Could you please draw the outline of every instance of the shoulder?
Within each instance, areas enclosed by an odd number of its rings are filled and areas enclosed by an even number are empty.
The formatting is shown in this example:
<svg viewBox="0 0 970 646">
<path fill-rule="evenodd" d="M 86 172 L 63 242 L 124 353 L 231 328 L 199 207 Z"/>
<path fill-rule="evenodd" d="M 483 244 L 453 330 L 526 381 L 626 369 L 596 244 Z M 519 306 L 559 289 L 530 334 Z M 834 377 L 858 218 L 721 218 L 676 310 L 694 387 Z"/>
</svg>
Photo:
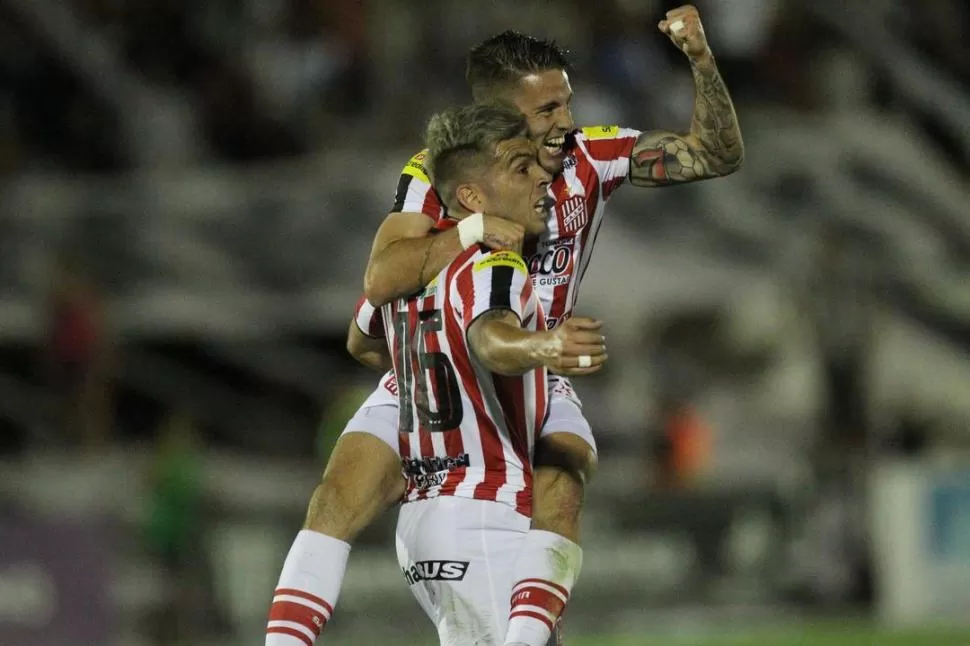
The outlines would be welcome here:
<svg viewBox="0 0 970 646">
<path fill-rule="evenodd" d="M 587 141 L 591 142 L 596 141 L 624 139 L 635 138 L 639 136 L 640 131 L 634 129 L 613 125 L 600 125 L 584 127 L 576 131 L 574 135 L 578 141 Z"/>
<path fill-rule="evenodd" d="M 609 161 L 629 157 L 636 142 L 641 133 L 637 130 L 613 125 L 593 126 L 581 128 L 574 133 L 577 152 L 583 154 L 595 161 Z"/>
<path fill-rule="evenodd" d="M 528 277 L 528 268 L 522 256 L 512 251 L 493 251 L 483 246 L 466 248 L 451 264 L 451 271 L 445 270 L 452 278 L 452 283 L 458 287 L 470 281 L 475 282 L 488 279 L 488 274 L 500 269 L 522 272 Z"/>
<path fill-rule="evenodd" d="M 482 271 L 500 268 L 510 268 L 528 275 L 528 271 L 527 266 L 522 256 L 513 251 L 480 251 L 478 255 L 474 258 L 473 271 Z"/>
<path fill-rule="evenodd" d="M 430 184 L 430 177 L 427 168 L 428 154 L 428 150 L 424 149 L 413 155 L 403 167 L 401 174 L 416 178 Z"/>
</svg>

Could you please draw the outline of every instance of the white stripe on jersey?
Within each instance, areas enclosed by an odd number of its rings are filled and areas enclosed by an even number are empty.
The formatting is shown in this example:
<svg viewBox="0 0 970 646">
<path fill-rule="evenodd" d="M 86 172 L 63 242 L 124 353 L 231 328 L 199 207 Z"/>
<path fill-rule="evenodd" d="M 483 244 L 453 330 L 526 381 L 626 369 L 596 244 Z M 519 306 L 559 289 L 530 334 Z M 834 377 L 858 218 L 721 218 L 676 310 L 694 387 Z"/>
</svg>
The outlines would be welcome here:
<svg viewBox="0 0 970 646">
<path fill-rule="evenodd" d="M 384 336 L 382 311 L 378 308 L 375 308 L 366 298 L 365 296 L 361 296 L 356 306 L 355 311 L 354 321 L 359 330 L 367 336 L 375 338 L 380 338 Z"/>
</svg>

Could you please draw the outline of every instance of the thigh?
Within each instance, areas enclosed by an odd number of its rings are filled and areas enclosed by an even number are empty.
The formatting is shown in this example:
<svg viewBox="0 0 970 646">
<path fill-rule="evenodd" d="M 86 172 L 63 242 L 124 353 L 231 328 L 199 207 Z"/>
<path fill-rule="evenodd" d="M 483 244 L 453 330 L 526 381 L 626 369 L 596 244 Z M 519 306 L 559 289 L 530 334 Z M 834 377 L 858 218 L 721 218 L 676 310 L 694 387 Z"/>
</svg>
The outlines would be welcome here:
<svg viewBox="0 0 970 646">
<path fill-rule="evenodd" d="M 449 497 L 403 504 L 398 525 L 398 556 L 405 578 L 413 593 L 436 626 L 442 646 L 502 646 L 507 625 L 511 592 L 515 579 L 515 565 L 521 544 L 529 527 L 529 520 L 508 507 L 497 503 Z"/>
<path fill-rule="evenodd" d="M 584 416 L 581 403 L 579 399 L 568 380 L 560 377 L 554 377 L 550 382 L 550 399 L 548 416 L 540 432 L 540 438 L 559 433 L 569 433 L 577 436 L 586 442 L 592 450 L 596 453 L 596 445 L 591 426 Z"/>
<path fill-rule="evenodd" d="M 369 434 L 379 439 L 389 446 L 395 453 L 399 454 L 399 403 L 397 395 L 397 386 L 393 373 L 388 373 L 382 378 L 378 387 L 362 404 L 346 425 L 341 435 L 358 432 Z"/>
</svg>

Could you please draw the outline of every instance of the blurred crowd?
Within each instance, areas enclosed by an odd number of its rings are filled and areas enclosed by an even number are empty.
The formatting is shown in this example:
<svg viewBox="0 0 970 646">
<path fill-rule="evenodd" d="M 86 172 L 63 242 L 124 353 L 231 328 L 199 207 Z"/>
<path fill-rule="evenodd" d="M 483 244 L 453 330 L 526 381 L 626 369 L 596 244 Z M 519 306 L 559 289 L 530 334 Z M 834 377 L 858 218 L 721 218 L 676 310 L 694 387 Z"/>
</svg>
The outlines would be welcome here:
<svg viewBox="0 0 970 646">
<path fill-rule="evenodd" d="M 462 82 L 462 56 L 471 44 L 508 26 L 556 38 L 573 51 L 578 85 L 584 88 L 576 108 L 586 118 L 642 125 L 682 123 L 690 105 L 690 76 L 678 53 L 654 28 L 666 4 L 657 0 L 488 2 L 471 12 L 458 0 L 413 3 L 400 0 L 292 0 L 194 3 L 182 1 L 73 0 L 69 3 L 6 1 L 0 7 L 0 173 L 50 167 L 87 171 L 208 161 L 245 162 L 355 145 L 417 141 L 423 119 L 435 108 L 468 97 Z M 720 65 L 739 103 L 773 103 L 808 111 L 823 109 L 843 99 L 822 86 L 819 76 L 842 72 L 849 83 L 863 65 L 863 101 L 856 108 L 907 109 L 966 169 L 967 159 L 928 114 L 898 101 L 880 69 L 856 55 L 865 33 L 840 34 L 818 16 L 821 10 L 838 15 L 840 2 L 803 3 L 792 0 L 698 0 Z M 960 0 L 871 3 L 870 14 L 883 13 L 908 44 L 945 76 L 965 84 L 970 78 L 970 55 L 962 40 L 970 12 Z M 86 39 L 71 38 L 72 30 L 86 33 Z"/>
</svg>

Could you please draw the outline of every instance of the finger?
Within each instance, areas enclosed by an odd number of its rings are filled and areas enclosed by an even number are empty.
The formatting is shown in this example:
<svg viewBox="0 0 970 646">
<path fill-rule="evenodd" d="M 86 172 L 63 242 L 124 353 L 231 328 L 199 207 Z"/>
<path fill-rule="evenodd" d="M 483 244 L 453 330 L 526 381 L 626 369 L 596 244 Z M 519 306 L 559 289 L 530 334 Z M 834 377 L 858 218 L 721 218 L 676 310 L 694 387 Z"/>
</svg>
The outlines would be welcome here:
<svg viewBox="0 0 970 646">
<path fill-rule="evenodd" d="M 570 377 L 576 377 L 590 375 L 595 373 L 601 370 L 603 366 L 599 365 L 588 368 L 565 368 L 555 374 Z"/>
<path fill-rule="evenodd" d="M 589 347 L 605 347 L 605 338 L 600 334 L 590 331 L 574 331 L 565 338 L 564 349 L 577 347 L 585 349 Z"/>
<path fill-rule="evenodd" d="M 669 33 L 668 26 L 668 21 L 666 20 L 661 20 L 658 24 L 658 28 L 661 32 L 665 33 Z"/>
<path fill-rule="evenodd" d="M 564 354 L 559 357 L 560 364 L 569 367 L 588 367 L 594 365 L 598 365 L 604 362 L 609 355 L 603 350 L 590 350 L 581 354 L 574 355 L 570 354 L 568 355 Z"/>
<path fill-rule="evenodd" d="M 558 364 L 561 369 L 565 369 L 580 368 L 580 361 L 579 356 L 583 356 L 582 354 L 577 356 L 561 356 Z M 606 362 L 609 356 L 605 353 L 601 354 L 589 355 L 585 355 L 589 357 L 589 366 L 581 366 L 587 368 L 601 365 Z"/>
<path fill-rule="evenodd" d="M 564 324 L 576 330 L 599 330 L 602 326 L 602 321 L 586 317 L 570 317 Z"/>
</svg>

